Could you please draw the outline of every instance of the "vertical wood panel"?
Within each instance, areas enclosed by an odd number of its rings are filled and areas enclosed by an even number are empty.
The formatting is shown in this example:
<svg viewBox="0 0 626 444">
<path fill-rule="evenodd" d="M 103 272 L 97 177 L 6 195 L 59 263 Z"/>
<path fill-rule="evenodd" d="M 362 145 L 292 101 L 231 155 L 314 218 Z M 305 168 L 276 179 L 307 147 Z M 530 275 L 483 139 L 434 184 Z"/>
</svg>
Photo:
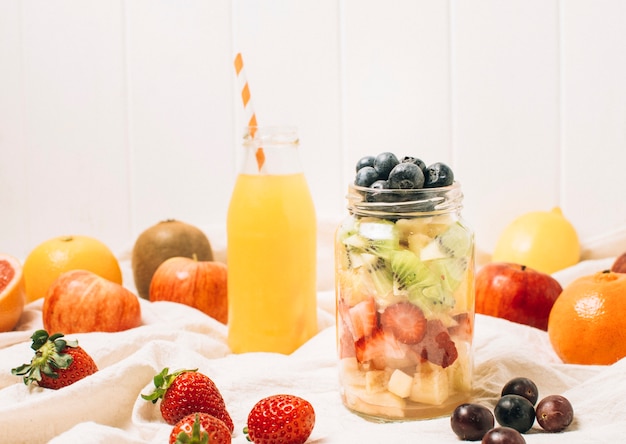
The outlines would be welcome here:
<svg viewBox="0 0 626 444">
<path fill-rule="evenodd" d="M 20 0 L 5 0 L 1 3 L 0 20 L 0 252 L 11 254 L 21 259 L 26 255 L 30 239 L 28 202 L 26 198 L 27 181 L 25 177 L 25 167 L 27 160 L 27 154 L 24 149 L 24 116 L 22 102 L 23 86 L 23 76 L 21 60 L 21 43 Z"/>
<path fill-rule="evenodd" d="M 421 158 L 428 164 L 438 161 L 451 162 L 450 67 L 449 12 L 448 1 L 409 0 L 385 2 L 374 0 L 345 0 L 344 17 L 343 87 L 344 157 L 343 184 L 354 180 L 354 165 L 360 157 L 390 151 L 400 155 L 414 155 Z"/>
<path fill-rule="evenodd" d="M 62 0 L 54 2 L 22 1 L 22 35 L 24 135 L 22 150 L 26 158 L 24 181 L 27 185 L 22 196 L 29 203 L 25 219 L 21 222 L 29 226 L 30 243 L 22 246 L 27 250 L 49 237 L 71 233 L 96 236 L 117 252 L 128 237 L 128 190 L 125 136 L 125 114 L 122 15 L 120 2 Z"/>
<path fill-rule="evenodd" d="M 178 2 L 163 0 L 127 1 L 127 11 L 130 144 L 132 159 L 133 238 L 145 229 L 161 220 L 175 218 L 201 227 L 214 223 L 224 223 L 229 191 L 232 185 L 234 168 L 233 137 L 232 71 L 230 34 L 231 18 L 230 2 L 226 0 L 213 1 L 193 0 Z"/>
<path fill-rule="evenodd" d="M 234 48 L 243 54 L 254 105 L 259 124 L 290 124 L 298 126 L 305 174 L 311 190 L 319 219 L 340 215 L 343 208 L 343 189 L 341 185 L 340 109 L 339 94 L 339 59 L 338 2 L 334 0 L 308 0 L 302 1 L 280 0 L 234 0 Z M 236 93 L 237 136 L 244 124 L 240 100 Z"/>
<path fill-rule="evenodd" d="M 619 0 L 573 0 L 562 2 L 563 68 L 563 192 L 564 208 L 573 220 L 581 236 L 588 240 L 597 239 L 619 230 L 626 233 L 626 207 L 624 203 L 626 150 L 626 3 Z M 626 250 L 626 243 L 615 247 L 617 252 Z"/>
<path fill-rule="evenodd" d="M 476 0 L 472 1 L 453 1 L 453 72 L 454 140 L 457 175 L 463 184 L 465 195 L 465 216 L 476 229 L 478 247 L 490 252 L 504 226 L 524 212 L 538 210 L 548 210 L 559 203 L 559 72 L 558 15 L 557 0 L 512 0 L 504 2 L 497 0 Z"/>
</svg>

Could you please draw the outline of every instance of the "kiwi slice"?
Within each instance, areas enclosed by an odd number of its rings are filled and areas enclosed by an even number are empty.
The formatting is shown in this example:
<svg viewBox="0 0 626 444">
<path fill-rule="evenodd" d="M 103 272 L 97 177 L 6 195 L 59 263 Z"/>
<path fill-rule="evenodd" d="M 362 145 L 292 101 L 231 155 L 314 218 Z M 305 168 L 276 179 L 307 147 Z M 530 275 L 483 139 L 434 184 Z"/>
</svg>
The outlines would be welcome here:
<svg viewBox="0 0 626 444">
<path fill-rule="evenodd" d="M 378 297 L 383 299 L 393 292 L 393 275 L 390 267 L 386 260 L 374 254 L 363 253 L 360 257 L 364 266 L 365 271 L 372 281 Z"/>
<path fill-rule="evenodd" d="M 373 254 L 382 258 L 388 258 L 391 253 L 399 248 L 399 238 L 398 233 L 393 222 L 375 218 L 364 218 L 351 230 L 347 232 L 343 242 L 349 252 L 364 253 Z"/>
<path fill-rule="evenodd" d="M 466 230 L 460 223 L 456 222 L 449 226 L 446 230 L 434 237 L 432 241 L 423 248 L 420 253 L 420 258 L 425 261 L 453 257 L 465 257 L 470 253 L 471 243 L 471 239 Z"/>
<path fill-rule="evenodd" d="M 405 293 L 409 301 L 419 306 L 428 317 L 434 313 L 452 308 L 455 303 L 452 290 L 445 278 L 439 270 L 434 271 L 430 268 L 414 253 L 409 250 L 399 250 L 394 253 L 390 261 L 393 277 L 394 293 Z"/>
<path fill-rule="evenodd" d="M 465 278 L 468 267 L 469 261 L 468 257 L 447 257 L 449 258 L 438 259 L 427 262 L 427 266 L 435 273 L 439 274 L 445 280 L 447 285 L 453 293 L 458 288 Z"/>
</svg>

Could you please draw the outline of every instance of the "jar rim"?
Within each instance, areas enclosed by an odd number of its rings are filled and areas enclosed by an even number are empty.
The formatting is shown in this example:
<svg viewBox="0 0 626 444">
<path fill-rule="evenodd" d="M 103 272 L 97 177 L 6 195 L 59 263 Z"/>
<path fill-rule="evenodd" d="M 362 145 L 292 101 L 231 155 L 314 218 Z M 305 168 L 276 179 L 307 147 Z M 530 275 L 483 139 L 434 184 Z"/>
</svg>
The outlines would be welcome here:
<svg viewBox="0 0 626 444">
<path fill-rule="evenodd" d="M 353 184 L 349 185 L 347 197 L 349 211 L 358 215 L 385 217 L 391 217 L 395 215 L 410 216 L 421 216 L 437 214 L 460 210 L 462 206 L 463 195 L 460 182 L 455 181 L 452 185 L 441 187 L 410 189 L 374 189 Z"/>
</svg>

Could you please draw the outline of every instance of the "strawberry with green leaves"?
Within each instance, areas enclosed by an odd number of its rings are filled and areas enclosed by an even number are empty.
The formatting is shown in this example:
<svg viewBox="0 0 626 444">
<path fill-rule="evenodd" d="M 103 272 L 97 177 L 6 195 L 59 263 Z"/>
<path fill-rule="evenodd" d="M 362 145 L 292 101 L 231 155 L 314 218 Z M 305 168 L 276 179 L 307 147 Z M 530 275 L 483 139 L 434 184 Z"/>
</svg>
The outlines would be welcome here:
<svg viewBox="0 0 626 444">
<path fill-rule="evenodd" d="M 224 423 L 224 422 L 207 413 L 193 413 L 184 417 L 174 425 L 169 438 L 169 444 L 229 444 L 233 441 L 231 432 Z"/>
<path fill-rule="evenodd" d="M 297 396 L 285 394 L 279 394 L 264 398 L 255 404 L 248 416 L 247 426 L 244 430 L 248 440 L 256 444 L 304 444 L 314 428 L 315 420 L 315 413 L 311 403 Z"/>
<path fill-rule="evenodd" d="M 231 433 L 234 429 L 234 424 L 227 410 L 222 396 L 214 382 L 207 376 L 199 372 L 195 369 L 191 370 L 187 369 L 178 370 L 170 374 L 168 368 L 164 368 L 161 372 L 154 377 L 155 390 L 149 395 L 141 395 L 144 400 L 155 403 L 161 398 L 160 410 L 163 418 L 168 424 L 173 425 L 189 414 L 203 412 L 214 416 L 224 422 Z"/>
<path fill-rule="evenodd" d="M 33 342 L 31 348 L 36 352 L 30 363 L 22 365 L 11 370 L 12 374 L 22 376 L 25 384 L 35 383 L 41 387 L 55 390 L 72 384 L 98 371 L 97 365 L 88 353 L 78 345 L 78 341 L 67 341 L 62 333 L 57 333 L 50 336 L 46 330 L 36 330 L 31 337 Z"/>
</svg>

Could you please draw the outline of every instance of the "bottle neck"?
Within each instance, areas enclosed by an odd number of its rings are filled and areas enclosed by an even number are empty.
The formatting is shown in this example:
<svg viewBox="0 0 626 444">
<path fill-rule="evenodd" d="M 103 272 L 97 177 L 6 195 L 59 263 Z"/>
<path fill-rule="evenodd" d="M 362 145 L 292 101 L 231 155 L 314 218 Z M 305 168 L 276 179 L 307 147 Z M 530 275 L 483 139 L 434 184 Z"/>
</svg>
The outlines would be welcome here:
<svg viewBox="0 0 626 444">
<path fill-rule="evenodd" d="M 303 171 L 300 159 L 298 134 L 296 127 L 248 127 L 243 139 L 244 155 L 244 162 L 241 171 L 245 174 L 257 174 L 280 175 L 300 173 Z"/>
<path fill-rule="evenodd" d="M 374 189 L 350 185 L 347 197 L 348 201 L 348 209 L 350 213 L 359 216 L 366 216 L 387 219 L 394 219 L 400 217 L 421 217 L 445 214 L 460 214 L 462 207 L 463 196 L 460 184 L 457 182 L 447 187 L 415 189 Z"/>
</svg>

